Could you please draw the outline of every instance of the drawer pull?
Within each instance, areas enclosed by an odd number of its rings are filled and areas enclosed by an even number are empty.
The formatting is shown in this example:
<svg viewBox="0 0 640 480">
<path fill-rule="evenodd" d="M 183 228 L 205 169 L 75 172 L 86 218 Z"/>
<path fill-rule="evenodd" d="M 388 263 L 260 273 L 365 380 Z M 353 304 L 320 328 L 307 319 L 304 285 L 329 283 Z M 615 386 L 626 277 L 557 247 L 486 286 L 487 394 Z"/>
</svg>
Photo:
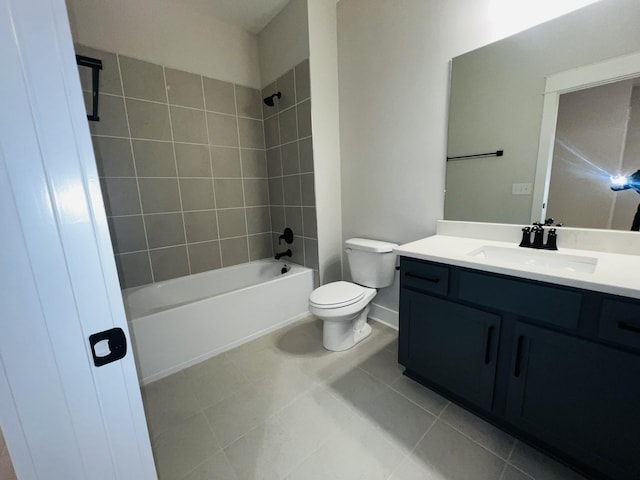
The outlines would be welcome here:
<svg viewBox="0 0 640 480">
<path fill-rule="evenodd" d="M 522 335 L 518 337 L 517 346 L 515 365 L 514 375 L 517 379 L 520 376 L 521 372 L 521 367 L 523 348 L 524 338 Z"/>
<path fill-rule="evenodd" d="M 617 325 L 619 329 L 625 330 L 637 333 L 640 333 L 640 325 L 636 325 L 632 323 L 624 321 L 618 321 Z"/>
<path fill-rule="evenodd" d="M 440 278 L 434 277 L 429 277 L 417 274 L 411 272 L 407 272 L 406 275 L 408 277 L 414 278 L 422 280 L 433 283 L 438 283 L 440 280 Z"/>
<path fill-rule="evenodd" d="M 492 324 L 491 326 L 489 326 L 487 330 L 487 334 L 485 350 L 485 364 L 487 365 L 491 363 L 492 339 L 493 335 L 494 327 Z"/>
</svg>

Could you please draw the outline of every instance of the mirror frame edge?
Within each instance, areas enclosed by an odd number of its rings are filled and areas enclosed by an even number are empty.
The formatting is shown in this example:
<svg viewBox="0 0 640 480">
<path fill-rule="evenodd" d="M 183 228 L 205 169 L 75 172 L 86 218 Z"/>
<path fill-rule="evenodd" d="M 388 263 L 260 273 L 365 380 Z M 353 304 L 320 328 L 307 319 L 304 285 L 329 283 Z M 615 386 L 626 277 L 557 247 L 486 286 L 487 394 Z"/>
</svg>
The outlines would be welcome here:
<svg viewBox="0 0 640 480">
<path fill-rule="evenodd" d="M 554 148 L 559 98 L 562 94 L 636 77 L 640 75 L 640 52 L 638 52 L 579 67 L 554 74 L 546 77 L 539 143 L 531 211 L 531 222 L 544 221 L 546 214 L 553 154 Z"/>
</svg>

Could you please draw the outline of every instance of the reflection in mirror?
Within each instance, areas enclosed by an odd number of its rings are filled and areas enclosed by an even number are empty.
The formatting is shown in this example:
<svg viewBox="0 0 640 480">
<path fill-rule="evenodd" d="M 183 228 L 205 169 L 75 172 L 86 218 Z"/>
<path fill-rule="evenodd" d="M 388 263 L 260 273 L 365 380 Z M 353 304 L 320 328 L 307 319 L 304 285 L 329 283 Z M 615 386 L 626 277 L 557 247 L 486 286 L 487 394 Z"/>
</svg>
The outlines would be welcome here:
<svg viewBox="0 0 640 480">
<path fill-rule="evenodd" d="M 592 226 L 598 228 L 630 229 L 629 207 L 634 214 L 633 203 L 640 199 L 633 191 L 611 192 L 605 181 L 596 188 L 582 177 L 578 178 L 566 172 L 559 191 L 549 192 L 549 170 L 540 169 L 541 123 L 547 88 L 547 79 L 559 73 L 640 52 L 640 2 L 636 0 L 602 0 L 591 5 L 523 32 L 455 58 L 452 63 L 447 157 L 452 157 L 500 150 L 504 150 L 504 156 L 448 161 L 446 170 L 445 219 L 490 222 L 526 224 L 546 213 L 569 226 Z M 596 225 L 592 208 L 580 216 L 564 213 L 569 204 L 586 204 L 587 199 L 601 194 L 605 200 L 600 204 L 603 220 Z M 620 143 L 617 156 L 596 151 L 598 158 L 596 164 L 608 173 L 615 174 L 622 166 L 622 153 L 628 147 Z M 556 151 L 566 158 L 570 155 L 563 146 Z M 549 153 L 554 151 L 553 137 L 550 137 Z M 553 195 L 549 198 L 549 208 L 545 210 L 547 194 Z M 555 108 L 551 133 L 555 131 Z M 554 178 L 561 179 L 563 174 L 554 172 Z M 614 71 L 610 71 L 611 79 L 619 75 Z M 563 94 L 575 88 L 558 91 Z M 551 157 L 544 160 L 551 164 Z"/>
<path fill-rule="evenodd" d="M 629 79 L 560 95 L 558 107 L 556 132 L 551 171 L 547 209 L 547 214 L 572 226 L 591 228 L 606 228 L 630 230 L 640 200 L 640 196 L 632 189 L 623 189 L 615 191 L 611 189 L 611 177 L 631 175 L 640 168 L 640 90 L 637 79 Z"/>
</svg>

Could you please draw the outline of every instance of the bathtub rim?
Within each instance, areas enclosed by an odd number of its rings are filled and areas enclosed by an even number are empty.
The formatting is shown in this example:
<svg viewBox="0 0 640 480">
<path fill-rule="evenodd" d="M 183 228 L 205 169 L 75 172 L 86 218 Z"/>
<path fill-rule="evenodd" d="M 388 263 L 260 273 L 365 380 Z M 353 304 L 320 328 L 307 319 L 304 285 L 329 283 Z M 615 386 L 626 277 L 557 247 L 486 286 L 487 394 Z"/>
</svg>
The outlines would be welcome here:
<svg viewBox="0 0 640 480">
<path fill-rule="evenodd" d="M 199 298 L 195 300 L 185 302 L 172 305 L 168 307 L 146 313 L 132 318 L 130 312 L 126 299 L 127 294 L 134 293 L 146 288 L 151 288 L 157 285 L 168 285 L 179 282 L 186 278 L 192 278 L 196 281 L 198 277 L 210 276 L 213 273 L 219 274 L 226 269 L 231 269 L 238 270 L 251 264 L 264 263 L 270 263 L 276 265 L 290 265 L 290 270 L 285 274 L 289 277 L 294 277 L 304 274 L 308 271 L 313 272 L 313 269 L 294 263 L 277 261 L 272 259 L 267 258 L 221 268 L 183 276 L 121 290 L 122 297 L 128 324 L 162 312 L 167 312 L 187 305 L 200 303 L 214 297 L 220 297 L 243 291 L 257 286 L 274 282 L 282 278 L 284 274 L 280 274 L 265 281 L 253 284 L 236 289 L 217 294 Z"/>
</svg>

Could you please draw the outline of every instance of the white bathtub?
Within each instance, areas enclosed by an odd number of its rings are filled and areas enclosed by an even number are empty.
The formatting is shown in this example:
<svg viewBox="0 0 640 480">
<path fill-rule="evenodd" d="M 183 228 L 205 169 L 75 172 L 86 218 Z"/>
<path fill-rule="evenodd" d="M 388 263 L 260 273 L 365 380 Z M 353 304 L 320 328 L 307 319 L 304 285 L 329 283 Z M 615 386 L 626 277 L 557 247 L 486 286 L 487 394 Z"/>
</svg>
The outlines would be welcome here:
<svg viewBox="0 0 640 480">
<path fill-rule="evenodd" d="M 151 382 L 209 358 L 308 315 L 308 298 L 314 283 L 312 270 L 298 265 L 290 265 L 291 269 L 286 274 L 281 274 L 282 262 L 267 259 L 123 290 L 123 298 L 137 357 L 138 371 L 142 383 Z"/>
</svg>

